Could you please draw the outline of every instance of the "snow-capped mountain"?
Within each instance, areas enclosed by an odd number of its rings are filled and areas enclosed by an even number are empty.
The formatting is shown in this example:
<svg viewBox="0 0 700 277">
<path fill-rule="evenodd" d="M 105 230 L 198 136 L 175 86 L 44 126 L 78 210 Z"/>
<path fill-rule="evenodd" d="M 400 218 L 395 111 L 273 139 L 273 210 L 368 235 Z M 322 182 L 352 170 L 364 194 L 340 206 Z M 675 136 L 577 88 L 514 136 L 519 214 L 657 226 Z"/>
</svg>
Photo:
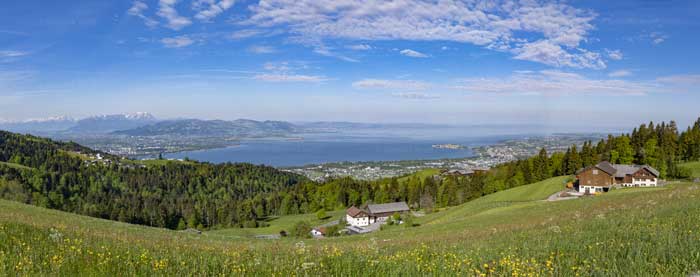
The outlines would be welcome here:
<svg viewBox="0 0 700 277">
<path fill-rule="evenodd" d="M 77 120 L 67 116 L 58 116 L 45 118 L 29 119 L 18 121 L 6 121 L 0 120 L 0 129 L 22 133 L 30 133 L 43 135 L 51 133 L 109 133 L 114 131 L 132 129 L 157 122 L 157 120 L 152 114 L 145 112 L 139 112 L 137 113 L 102 115 L 93 116 Z"/>
<path fill-rule="evenodd" d="M 143 112 L 138 113 L 122 114 L 93 116 L 79 120 L 74 127 L 68 129 L 69 132 L 74 133 L 107 133 L 120 130 L 125 130 L 135 128 L 154 123 L 158 120 L 151 114 Z"/>
<path fill-rule="evenodd" d="M 22 133 L 35 133 L 42 134 L 61 131 L 71 128 L 76 125 L 76 120 L 67 116 L 56 116 L 56 117 L 29 119 L 18 121 L 0 121 L 0 129 Z"/>
</svg>

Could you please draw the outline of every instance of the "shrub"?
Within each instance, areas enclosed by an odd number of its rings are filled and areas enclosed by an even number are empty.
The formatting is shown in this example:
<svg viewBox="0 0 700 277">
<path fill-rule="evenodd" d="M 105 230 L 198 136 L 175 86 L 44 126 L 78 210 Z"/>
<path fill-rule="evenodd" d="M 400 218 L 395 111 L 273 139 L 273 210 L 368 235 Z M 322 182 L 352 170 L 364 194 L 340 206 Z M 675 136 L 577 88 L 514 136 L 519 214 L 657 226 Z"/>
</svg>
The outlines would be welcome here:
<svg viewBox="0 0 700 277">
<path fill-rule="evenodd" d="M 293 229 L 292 232 L 292 236 L 300 238 L 310 238 L 311 234 L 310 233 L 312 229 L 311 224 L 305 221 L 300 221 L 295 224 Z"/>
<path fill-rule="evenodd" d="M 322 220 L 327 218 L 328 217 L 324 209 L 322 209 L 318 211 L 317 210 L 316 215 L 317 219 Z"/>
</svg>

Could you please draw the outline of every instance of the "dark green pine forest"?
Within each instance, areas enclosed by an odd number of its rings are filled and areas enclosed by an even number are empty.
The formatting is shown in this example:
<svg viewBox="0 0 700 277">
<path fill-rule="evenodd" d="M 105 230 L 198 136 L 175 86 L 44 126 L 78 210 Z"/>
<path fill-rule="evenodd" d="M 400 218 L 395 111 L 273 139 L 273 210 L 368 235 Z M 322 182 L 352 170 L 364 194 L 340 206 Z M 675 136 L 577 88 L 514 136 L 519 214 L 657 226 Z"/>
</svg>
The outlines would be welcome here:
<svg viewBox="0 0 700 277">
<path fill-rule="evenodd" d="M 680 162 L 700 160 L 700 119 L 685 130 L 679 131 L 675 123 L 643 124 L 628 134 L 612 136 L 597 142 L 589 141 L 580 146 L 572 145 L 566 152 L 549 154 L 543 149 L 534 157 L 498 165 L 488 172 L 467 177 L 450 176 L 441 177 L 410 175 L 404 178 L 389 178 L 373 181 L 363 181 L 350 178 L 340 178 L 318 183 L 299 175 L 278 170 L 272 167 L 240 163 L 215 164 L 189 161 L 184 162 L 170 161 L 147 163 L 125 159 L 92 150 L 74 143 L 58 142 L 43 138 L 0 131 L 0 198 L 96 217 L 131 223 L 174 229 L 194 228 L 257 227 L 265 224 L 264 219 L 270 216 L 314 212 L 321 210 L 333 210 L 372 202 L 407 201 L 413 208 L 430 209 L 460 204 L 487 194 L 557 176 L 571 175 L 581 168 L 604 160 L 616 163 L 648 164 L 658 169 L 663 178 L 685 178 L 690 174 L 676 165 Z M 84 158 L 99 154 L 112 163 L 94 163 Z"/>
</svg>

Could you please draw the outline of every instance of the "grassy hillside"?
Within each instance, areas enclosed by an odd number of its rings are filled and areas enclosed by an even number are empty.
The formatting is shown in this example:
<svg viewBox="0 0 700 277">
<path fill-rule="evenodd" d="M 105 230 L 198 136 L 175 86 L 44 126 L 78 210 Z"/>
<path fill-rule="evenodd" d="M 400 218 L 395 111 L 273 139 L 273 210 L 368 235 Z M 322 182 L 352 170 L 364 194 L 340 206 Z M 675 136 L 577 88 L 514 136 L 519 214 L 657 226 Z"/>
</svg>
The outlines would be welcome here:
<svg viewBox="0 0 700 277">
<path fill-rule="evenodd" d="M 0 202 L 0 274 L 65 275 L 191 275 L 197 273 L 211 275 L 370 275 L 387 276 L 438 275 L 584 275 L 615 275 L 619 276 L 666 275 L 683 276 L 700 271 L 700 186 L 682 183 L 658 190 L 633 189 L 574 200 L 553 202 L 538 201 L 550 191 L 543 189 L 563 180 L 553 179 L 531 185 L 531 190 L 515 189 L 491 195 L 449 210 L 424 217 L 419 227 L 398 226 L 372 234 L 317 240 L 302 240 L 291 238 L 271 241 L 234 238 L 223 233 L 209 232 L 200 235 L 119 223 L 59 212 L 7 201 Z M 278 224 L 296 219 L 280 218 Z"/>
<path fill-rule="evenodd" d="M 696 161 L 698 162 L 693 162 L 683 163 L 678 166 L 689 169 L 691 172 L 691 173 L 692 178 L 700 178 L 700 161 Z"/>
<path fill-rule="evenodd" d="M 424 224 L 441 224 L 485 211 L 503 207 L 516 206 L 526 206 L 531 202 L 544 200 L 551 195 L 565 188 L 565 184 L 569 177 L 565 176 L 563 177 L 556 177 L 535 183 L 514 188 L 494 193 L 474 200 L 459 206 L 451 208 L 439 213 L 427 216 L 419 220 Z"/>
<path fill-rule="evenodd" d="M 4 162 L 0 161 L 0 166 L 7 166 L 12 168 L 25 170 L 29 170 L 33 169 L 33 168 L 18 164 L 14 163 Z"/>
<path fill-rule="evenodd" d="M 345 214 L 345 210 L 337 210 L 339 211 L 326 212 L 327 218 L 320 220 L 317 218 L 316 214 L 307 214 L 291 215 L 276 217 L 271 217 L 265 221 L 269 226 L 258 228 L 232 228 L 209 231 L 208 234 L 213 235 L 225 236 L 225 237 L 233 239 L 238 238 L 250 238 L 256 235 L 269 235 L 278 234 L 282 230 L 289 232 L 292 230 L 295 224 L 301 221 L 309 222 L 313 226 L 317 226 L 334 221 L 338 220 Z"/>
<path fill-rule="evenodd" d="M 482 198 L 481 201 L 494 202 L 516 202 L 540 200 L 545 199 L 551 195 L 564 189 L 567 181 L 572 177 L 564 176 L 562 177 L 556 177 L 535 183 L 518 187 L 488 195 Z"/>
<path fill-rule="evenodd" d="M 424 169 L 408 175 L 403 177 L 398 178 L 398 182 L 407 182 L 409 179 L 414 177 L 422 180 L 423 179 L 439 174 L 441 170 L 439 169 Z"/>
</svg>

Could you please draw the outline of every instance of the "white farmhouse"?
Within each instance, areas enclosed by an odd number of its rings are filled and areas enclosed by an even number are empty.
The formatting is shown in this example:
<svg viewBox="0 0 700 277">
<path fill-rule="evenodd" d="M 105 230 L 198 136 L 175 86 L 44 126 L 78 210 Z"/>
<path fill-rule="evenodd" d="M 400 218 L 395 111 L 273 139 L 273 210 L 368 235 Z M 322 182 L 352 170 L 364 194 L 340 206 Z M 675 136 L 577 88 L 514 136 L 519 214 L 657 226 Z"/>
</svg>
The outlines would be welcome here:
<svg viewBox="0 0 700 277">
<path fill-rule="evenodd" d="M 347 223 L 353 226 L 357 226 L 362 227 L 367 226 L 375 222 L 373 217 L 370 217 L 369 213 L 366 212 L 354 206 L 353 206 L 346 210 L 346 219 Z"/>
<path fill-rule="evenodd" d="M 353 206 L 346 210 L 346 220 L 349 225 L 360 227 L 364 227 L 377 222 L 383 223 L 391 216 L 396 213 L 404 213 L 410 210 L 408 206 L 405 202 L 393 202 L 395 203 L 373 204 L 368 205 L 366 211 Z"/>
</svg>

